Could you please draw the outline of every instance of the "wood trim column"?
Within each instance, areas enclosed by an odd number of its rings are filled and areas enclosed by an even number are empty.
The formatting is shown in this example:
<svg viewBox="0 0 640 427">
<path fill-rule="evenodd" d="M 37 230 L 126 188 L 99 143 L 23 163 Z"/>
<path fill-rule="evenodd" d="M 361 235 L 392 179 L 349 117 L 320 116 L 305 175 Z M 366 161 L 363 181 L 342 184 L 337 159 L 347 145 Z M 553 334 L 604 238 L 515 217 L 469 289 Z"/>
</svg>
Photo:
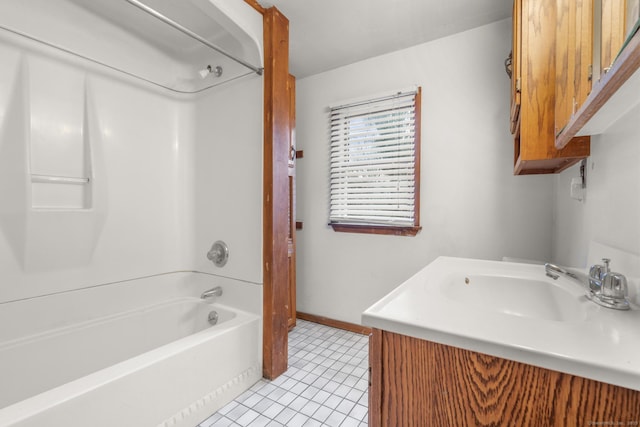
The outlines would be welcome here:
<svg viewBox="0 0 640 427">
<path fill-rule="evenodd" d="M 287 92 L 289 44 L 289 21 L 273 6 L 266 10 L 263 15 L 264 35 L 264 138 L 263 243 L 263 279 L 264 287 L 263 310 L 263 377 L 270 379 L 274 379 L 287 370 L 288 347 L 288 228 L 289 190 L 288 166 L 290 128 L 289 98 Z"/>
<path fill-rule="evenodd" d="M 293 75 L 289 75 L 287 82 L 289 102 L 289 151 L 288 168 L 289 190 L 288 237 L 288 289 L 289 294 L 288 307 L 288 326 L 289 330 L 293 329 L 296 325 L 296 162 L 295 139 L 295 96 L 296 80 Z"/>
</svg>

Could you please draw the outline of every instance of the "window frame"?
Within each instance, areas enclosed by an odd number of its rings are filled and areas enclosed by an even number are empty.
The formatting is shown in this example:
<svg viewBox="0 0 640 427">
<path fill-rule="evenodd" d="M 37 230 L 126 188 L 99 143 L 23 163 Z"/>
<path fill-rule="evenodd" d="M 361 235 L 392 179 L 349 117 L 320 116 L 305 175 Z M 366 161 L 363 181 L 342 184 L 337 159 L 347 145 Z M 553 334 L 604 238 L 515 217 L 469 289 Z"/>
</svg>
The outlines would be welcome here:
<svg viewBox="0 0 640 427">
<path fill-rule="evenodd" d="M 359 224 L 338 223 L 329 221 L 329 224 L 335 232 L 341 232 L 384 235 L 409 236 L 415 236 L 422 228 L 420 225 L 420 174 L 421 152 L 421 87 L 416 87 L 414 97 L 414 110 L 415 114 L 414 123 L 415 128 L 414 145 L 414 220 L 413 225 L 403 226 L 399 226 L 367 223 Z M 371 99 L 372 102 L 377 99 Z"/>
</svg>

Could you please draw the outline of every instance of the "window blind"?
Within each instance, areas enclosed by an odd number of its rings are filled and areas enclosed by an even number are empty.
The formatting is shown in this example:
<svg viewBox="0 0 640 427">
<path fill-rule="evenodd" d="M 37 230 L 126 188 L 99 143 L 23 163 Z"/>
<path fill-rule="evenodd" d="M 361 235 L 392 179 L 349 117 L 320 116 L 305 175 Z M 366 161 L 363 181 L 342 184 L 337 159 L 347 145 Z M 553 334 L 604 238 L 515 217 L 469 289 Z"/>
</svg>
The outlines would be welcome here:
<svg viewBox="0 0 640 427">
<path fill-rule="evenodd" d="M 387 226 L 412 226 L 416 224 L 415 212 L 416 196 L 416 91 L 332 108 L 330 115 L 330 224 L 343 224 Z"/>
</svg>

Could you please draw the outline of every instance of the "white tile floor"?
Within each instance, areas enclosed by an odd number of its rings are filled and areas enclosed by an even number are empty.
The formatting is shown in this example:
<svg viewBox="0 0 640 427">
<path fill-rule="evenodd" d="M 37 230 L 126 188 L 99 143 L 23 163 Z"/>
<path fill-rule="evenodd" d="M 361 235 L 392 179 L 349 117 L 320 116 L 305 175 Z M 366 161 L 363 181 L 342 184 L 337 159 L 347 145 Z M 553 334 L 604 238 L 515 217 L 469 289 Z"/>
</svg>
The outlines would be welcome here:
<svg viewBox="0 0 640 427">
<path fill-rule="evenodd" d="M 297 319 L 297 325 L 289 334 L 289 370 L 274 381 L 261 380 L 235 400 L 201 423 L 198 427 L 245 426 L 285 426 L 290 427 L 313 426 L 352 427 L 367 426 L 368 404 L 368 340 L 366 336 Z"/>
</svg>

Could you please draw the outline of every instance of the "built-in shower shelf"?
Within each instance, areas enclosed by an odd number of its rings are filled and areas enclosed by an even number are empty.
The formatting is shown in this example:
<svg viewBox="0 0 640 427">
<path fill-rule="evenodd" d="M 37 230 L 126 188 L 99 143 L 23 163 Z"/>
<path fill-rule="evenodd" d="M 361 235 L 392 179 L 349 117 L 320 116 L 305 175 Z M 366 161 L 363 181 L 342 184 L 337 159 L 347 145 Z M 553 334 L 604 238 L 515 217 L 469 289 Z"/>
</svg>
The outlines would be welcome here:
<svg viewBox="0 0 640 427">
<path fill-rule="evenodd" d="M 42 183 L 65 184 L 71 184 L 82 185 L 90 183 L 90 178 L 78 177 L 55 176 L 51 175 L 42 175 L 32 174 L 31 177 L 32 182 L 37 183 Z"/>
<path fill-rule="evenodd" d="M 92 208 L 91 196 L 92 192 L 92 183 L 90 177 L 81 177 L 39 174 L 31 174 L 31 206 L 33 209 L 76 210 L 82 210 Z"/>
</svg>

